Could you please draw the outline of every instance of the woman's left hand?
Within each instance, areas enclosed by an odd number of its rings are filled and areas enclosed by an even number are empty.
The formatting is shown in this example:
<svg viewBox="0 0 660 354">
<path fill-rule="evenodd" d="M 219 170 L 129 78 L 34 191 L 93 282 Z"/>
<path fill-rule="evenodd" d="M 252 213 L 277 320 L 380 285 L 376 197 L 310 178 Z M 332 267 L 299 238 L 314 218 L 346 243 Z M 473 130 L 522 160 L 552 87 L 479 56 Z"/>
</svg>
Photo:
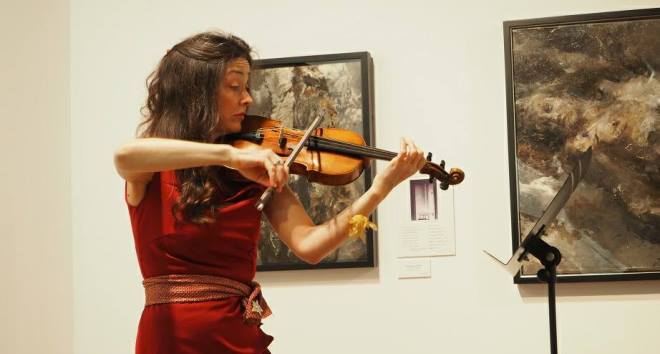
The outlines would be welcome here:
<svg viewBox="0 0 660 354">
<path fill-rule="evenodd" d="M 372 187 L 378 189 L 382 193 L 387 193 L 396 186 L 408 178 L 416 173 L 425 165 L 426 161 L 423 151 L 419 148 L 410 140 L 406 138 L 402 138 L 401 143 L 401 149 L 397 156 L 389 162 L 386 168 L 375 177 Z"/>
</svg>

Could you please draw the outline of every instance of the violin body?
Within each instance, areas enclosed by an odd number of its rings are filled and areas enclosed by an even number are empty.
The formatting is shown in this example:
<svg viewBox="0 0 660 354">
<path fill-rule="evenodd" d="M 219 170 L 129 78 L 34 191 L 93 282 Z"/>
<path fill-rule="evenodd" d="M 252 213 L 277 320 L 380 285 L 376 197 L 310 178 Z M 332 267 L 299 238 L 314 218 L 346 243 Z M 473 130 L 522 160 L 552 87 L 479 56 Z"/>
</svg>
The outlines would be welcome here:
<svg viewBox="0 0 660 354">
<path fill-rule="evenodd" d="M 334 186 L 345 185 L 357 179 L 373 158 L 387 160 L 394 158 L 398 154 L 367 146 L 362 136 L 355 132 L 349 130 L 334 128 L 317 128 L 306 142 L 303 148 L 289 167 L 290 173 L 306 176 L 309 181 Z M 224 142 L 241 149 L 269 149 L 286 159 L 302 139 L 303 131 L 283 127 L 280 121 L 258 116 L 246 116 L 240 133 L 230 134 L 223 137 Z M 426 165 L 419 172 L 431 175 L 431 180 L 438 179 L 442 189 L 447 189 L 449 185 L 458 184 L 464 179 L 464 173 L 459 169 L 452 169 L 448 174 L 444 169 L 444 161 L 439 165 L 427 161 Z"/>
<path fill-rule="evenodd" d="M 305 146 L 290 166 L 290 173 L 305 176 L 309 181 L 334 186 L 345 185 L 352 182 L 358 178 L 369 163 L 369 159 L 357 156 L 330 151 L 325 151 L 321 148 L 314 148 L 313 141 L 309 146 Z M 302 138 L 300 131 L 282 127 L 279 121 L 256 116 L 246 116 L 243 126 L 243 132 L 226 136 L 226 141 L 236 148 L 245 149 L 270 149 L 278 155 L 287 158 Z M 364 140 L 359 134 L 348 130 L 332 128 L 319 128 L 313 133 L 314 136 L 361 146 L 367 146 Z"/>
</svg>

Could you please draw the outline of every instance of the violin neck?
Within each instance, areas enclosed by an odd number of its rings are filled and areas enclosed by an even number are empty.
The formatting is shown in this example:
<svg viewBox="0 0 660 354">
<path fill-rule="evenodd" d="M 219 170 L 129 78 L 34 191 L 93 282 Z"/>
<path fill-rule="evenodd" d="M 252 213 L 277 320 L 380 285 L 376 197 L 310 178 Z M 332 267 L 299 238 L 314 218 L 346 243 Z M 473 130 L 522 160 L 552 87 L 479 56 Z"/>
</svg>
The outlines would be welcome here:
<svg viewBox="0 0 660 354">
<path fill-rule="evenodd" d="M 311 149 L 333 152 L 365 158 L 372 158 L 382 160 L 391 160 L 398 155 L 395 153 L 367 146 L 353 144 L 335 141 L 319 137 L 313 136 L 306 142 L 306 146 Z"/>
<path fill-rule="evenodd" d="M 396 153 L 362 145 L 358 145 L 326 139 L 322 137 L 312 136 L 306 143 L 306 147 L 310 149 L 341 153 L 347 155 L 363 158 L 372 158 L 382 160 L 391 160 L 398 155 Z M 427 161 L 420 172 L 426 174 L 430 174 L 434 176 L 441 176 L 446 177 L 447 173 L 440 167 L 432 163 Z"/>
</svg>

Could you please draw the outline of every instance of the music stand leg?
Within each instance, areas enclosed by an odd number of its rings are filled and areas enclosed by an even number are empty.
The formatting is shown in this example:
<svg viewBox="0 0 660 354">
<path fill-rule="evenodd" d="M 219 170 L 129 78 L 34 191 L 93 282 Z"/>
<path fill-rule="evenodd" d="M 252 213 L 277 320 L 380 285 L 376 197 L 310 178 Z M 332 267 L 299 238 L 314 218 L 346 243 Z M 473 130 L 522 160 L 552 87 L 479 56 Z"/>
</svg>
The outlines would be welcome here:
<svg viewBox="0 0 660 354">
<path fill-rule="evenodd" d="M 550 330 L 550 340 L 551 354 L 558 354 L 556 322 L 556 270 L 557 266 L 561 261 L 561 254 L 558 249 L 549 245 L 540 239 L 540 232 L 529 244 L 529 252 L 537 258 L 545 267 L 538 271 L 537 278 L 542 281 L 547 283 L 548 287 L 549 324 Z"/>
<path fill-rule="evenodd" d="M 556 314 L 556 265 L 550 264 L 538 272 L 537 277 L 542 281 L 546 282 L 548 286 L 548 300 L 550 340 L 551 354 L 558 354 L 557 343 Z"/>
</svg>

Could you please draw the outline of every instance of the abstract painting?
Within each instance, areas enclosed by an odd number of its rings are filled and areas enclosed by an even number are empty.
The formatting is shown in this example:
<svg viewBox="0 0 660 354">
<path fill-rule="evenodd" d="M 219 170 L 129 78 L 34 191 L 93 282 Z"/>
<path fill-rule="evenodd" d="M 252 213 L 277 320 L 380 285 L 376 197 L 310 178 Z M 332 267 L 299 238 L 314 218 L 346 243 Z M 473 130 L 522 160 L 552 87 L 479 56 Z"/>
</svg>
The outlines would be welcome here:
<svg viewBox="0 0 660 354">
<path fill-rule="evenodd" d="M 327 115 L 320 124 L 320 128 L 338 128 L 352 130 L 363 136 L 367 145 L 373 144 L 372 60 L 368 52 L 256 60 L 249 83 L 254 101 L 247 113 L 280 120 L 283 126 L 304 131 L 320 113 L 321 108 L 329 102 L 336 115 Z M 348 240 L 318 264 L 310 265 L 301 260 L 282 242 L 264 217 L 262 221 L 262 232 L 259 248 L 257 269 L 261 271 L 294 269 L 374 267 L 374 235 L 369 229 L 363 239 L 357 238 Z M 328 186 L 310 182 L 304 177 L 291 174 L 289 186 L 296 194 L 314 222 L 320 224 L 329 220 L 352 203 L 370 187 L 373 170 L 368 165 L 361 176 L 351 184 L 340 186 Z M 370 218 L 376 219 L 375 212 Z"/>
<path fill-rule="evenodd" d="M 558 269 L 558 281 L 592 281 L 660 278 L 660 87 L 660 9 L 639 10 L 504 22 L 510 171 L 513 246 L 515 250 L 554 196 L 572 168 L 576 157 L 588 148 L 593 146 L 593 157 L 589 171 L 553 224 L 547 228 L 544 239 L 559 249 L 563 256 Z M 518 283 L 533 282 L 540 264 L 531 258 L 513 280 Z"/>
</svg>

